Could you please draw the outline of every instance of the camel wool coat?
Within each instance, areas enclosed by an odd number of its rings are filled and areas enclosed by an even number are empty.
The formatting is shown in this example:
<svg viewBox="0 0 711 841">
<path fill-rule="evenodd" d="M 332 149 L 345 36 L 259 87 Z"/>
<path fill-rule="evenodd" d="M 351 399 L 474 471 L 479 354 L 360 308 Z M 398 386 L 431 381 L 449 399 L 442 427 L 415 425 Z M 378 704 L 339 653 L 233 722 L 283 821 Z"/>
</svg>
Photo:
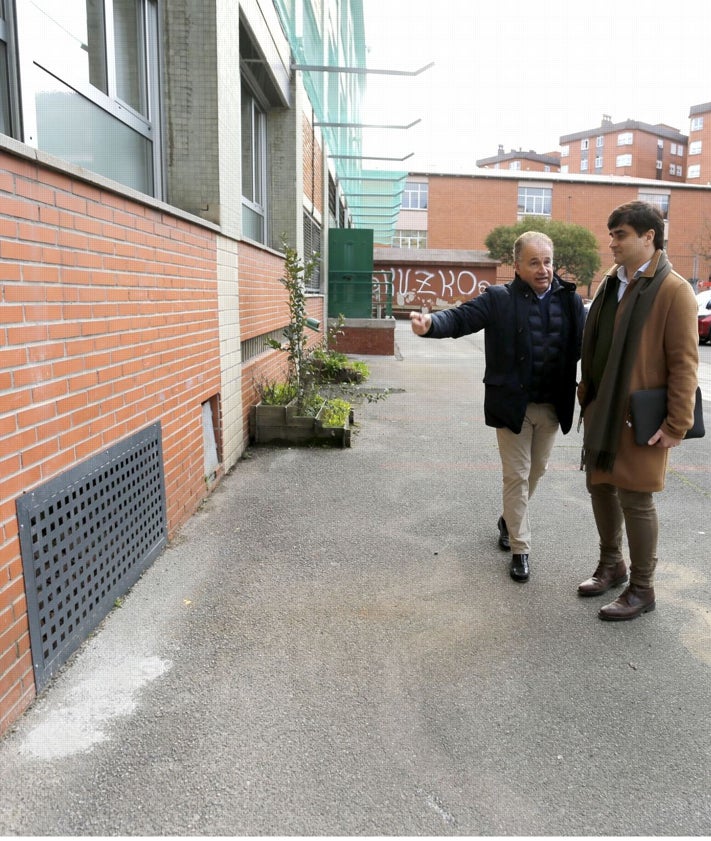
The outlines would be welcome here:
<svg viewBox="0 0 711 841">
<path fill-rule="evenodd" d="M 697 306 L 692 286 L 682 277 L 672 270 L 662 282 L 643 327 L 639 347 L 632 369 L 629 391 L 666 386 L 668 390 L 667 416 L 662 424 L 662 431 L 674 438 L 682 438 L 693 423 L 693 411 L 697 384 L 698 354 Z M 625 420 L 621 427 L 616 458 L 612 472 L 593 469 L 589 478 L 592 484 L 607 483 L 630 491 L 657 492 L 664 488 L 669 448 L 635 444 L 627 400 Z M 586 425 L 595 422 L 595 399 L 588 403 L 585 398 L 588 387 L 585 381 L 580 382 L 578 394 Z M 605 277 L 595 297 L 601 301 L 610 278 L 616 278 L 619 266 L 615 264 Z M 655 273 L 662 251 L 658 249 L 641 277 L 652 277 Z M 594 320 L 600 310 L 593 302 L 585 330 L 594 329 Z M 615 330 L 619 322 L 619 317 L 628 298 L 625 294 L 618 305 Z M 583 372 L 587 362 L 583 358 Z M 634 278 L 628 286 L 637 282 Z"/>
</svg>

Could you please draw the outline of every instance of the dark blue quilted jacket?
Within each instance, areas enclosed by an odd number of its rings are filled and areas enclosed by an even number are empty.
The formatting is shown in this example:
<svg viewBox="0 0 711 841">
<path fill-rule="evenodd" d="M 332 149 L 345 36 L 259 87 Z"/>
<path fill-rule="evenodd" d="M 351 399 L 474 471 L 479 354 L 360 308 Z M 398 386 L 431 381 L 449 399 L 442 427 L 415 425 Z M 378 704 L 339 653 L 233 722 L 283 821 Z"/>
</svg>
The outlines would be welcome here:
<svg viewBox="0 0 711 841">
<path fill-rule="evenodd" d="M 531 288 L 517 276 L 511 282 L 501 286 L 491 286 L 482 294 L 457 307 L 432 314 L 432 324 L 427 336 L 434 338 L 457 338 L 485 329 L 485 423 L 493 427 L 505 427 L 518 434 L 521 430 L 527 404 L 544 395 L 554 405 L 562 432 L 567 433 L 571 428 L 575 405 L 577 364 L 579 358 L 584 320 L 584 309 L 574 284 L 555 275 L 549 312 L 554 333 L 546 345 L 538 302 Z"/>
</svg>

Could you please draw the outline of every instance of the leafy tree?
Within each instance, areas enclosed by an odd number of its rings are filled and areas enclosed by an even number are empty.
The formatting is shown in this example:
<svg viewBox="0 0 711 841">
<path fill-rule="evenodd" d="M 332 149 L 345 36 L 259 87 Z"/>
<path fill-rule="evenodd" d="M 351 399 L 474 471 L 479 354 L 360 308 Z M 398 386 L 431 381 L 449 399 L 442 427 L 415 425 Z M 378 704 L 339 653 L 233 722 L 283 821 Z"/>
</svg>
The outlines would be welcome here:
<svg viewBox="0 0 711 841">
<path fill-rule="evenodd" d="M 557 273 L 562 276 L 570 275 L 577 285 L 587 287 L 587 295 L 590 296 L 592 282 L 601 265 L 597 241 L 592 232 L 582 226 L 535 216 L 529 216 L 510 226 L 500 226 L 492 230 L 485 239 L 485 244 L 491 257 L 509 265 L 513 265 L 513 246 L 516 239 L 523 233 L 533 230 L 542 232 L 550 237 L 554 245 L 554 261 Z"/>
<path fill-rule="evenodd" d="M 282 245 L 285 255 L 285 276 L 279 280 L 287 290 L 290 322 L 283 332 L 285 342 L 271 338 L 265 339 L 267 346 L 287 354 L 289 369 L 289 382 L 281 397 L 293 392 L 296 398 L 298 409 L 302 412 L 312 400 L 314 388 L 312 379 L 309 375 L 308 359 L 311 352 L 305 328 L 311 327 L 307 312 L 307 303 L 306 286 L 317 264 L 318 255 L 314 254 L 305 262 L 301 261 L 297 251 L 282 239 Z"/>
</svg>

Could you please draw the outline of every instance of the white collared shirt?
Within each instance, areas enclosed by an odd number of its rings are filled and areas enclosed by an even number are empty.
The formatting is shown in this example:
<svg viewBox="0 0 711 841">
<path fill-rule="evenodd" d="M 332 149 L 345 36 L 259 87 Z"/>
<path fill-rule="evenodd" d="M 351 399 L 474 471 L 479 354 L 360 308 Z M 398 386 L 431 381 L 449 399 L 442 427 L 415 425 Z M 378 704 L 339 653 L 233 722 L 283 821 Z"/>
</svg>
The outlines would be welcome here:
<svg viewBox="0 0 711 841">
<path fill-rule="evenodd" d="M 626 268 L 622 265 L 620 265 L 617 272 L 618 283 L 617 298 L 618 302 L 621 300 L 627 288 L 629 281 L 627 277 Z M 651 262 L 651 258 L 638 268 L 633 275 L 633 279 L 637 278 L 644 272 Z"/>
</svg>

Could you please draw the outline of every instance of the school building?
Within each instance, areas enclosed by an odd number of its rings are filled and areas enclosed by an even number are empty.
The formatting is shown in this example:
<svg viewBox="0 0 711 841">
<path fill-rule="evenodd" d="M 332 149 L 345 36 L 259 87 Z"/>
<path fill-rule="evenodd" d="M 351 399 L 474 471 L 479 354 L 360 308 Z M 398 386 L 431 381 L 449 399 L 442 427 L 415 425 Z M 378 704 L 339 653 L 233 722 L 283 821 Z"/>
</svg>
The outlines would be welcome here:
<svg viewBox="0 0 711 841">
<path fill-rule="evenodd" d="M 305 256 L 321 252 L 321 266 L 309 283 L 308 315 L 326 326 L 328 230 L 358 225 L 391 236 L 373 208 L 398 202 L 404 176 L 383 183 L 361 165 L 358 114 L 366 69 L 362 0 L 99 0 L 89 3 L 16 0 L 0 3 L 0 734 L 15 720 L 207 496 L 223 474 L 236 466 L 249 440 L 248 414 L 258 399 L 257 384 L 280 376 L 285 356 L 267 346 L 266 338 L 282 338 L 289 321 L 284 275 L 283 241 Z"/>
<path fill-rule="evenodd" d="M 657 204 L 665 219 L 667 249 L 675 270 L 689 279 L 704 283 L 710 279 L 711 263 L 703 254 L 711 254 L 711 185 L 688 182 L 665 181 L 619 176 L 589 175 L 534 171 L 480 169 L 474 174 L 464 175 L 440 172 L 409 173 L 406 183 L 393 241 L 395 247 L 437 252 L 442 250 L 486 252 L 485 239 L 494 227 L 516 224 L 523 216 L 557 220 L 584 226 L 597 237 L 602 268 L 596 283 L 611 264 L 606 221 L 612 208 L 627 201 L 642 200 Z M 496 283 L 505 282 L 513 277 L 513 267 L 501 264 L 496 271 Z M 379 254 L 379 266 L 384 269 L 388 264 L 384 248 Z"/>
<path fill-rule="evenodd" d="M 688 277 L 693 269 L 693 235 L 711 214 L 708 187 L 664 181 L 489 170 L 470 177 L 443 173 L 383 173 L 363 168 L 359 107 L 367 74 L 362 0 L 96 0 L 76 3 L 51 0 L 0 0 L 0 736 L 22 713 L 229 470 L 235 468 L 249 441 L 249 414 L 261 382 L 281 376 L 284 356 L 265 343 L 282 337 L 290 318 L 282 278 L 285 241 L 302 255 L 321 252 L 320 269 L 308 282 L 308 315 L 325 327 L 329 313 L 329 234 L 334 231 L 372 230 L 376 245 L 409 244 L 378 257 L 406 300 L 438 296 L 444 302 L 475 293 L 506 275 L 484 252 L 487 231 L 531 211 L 587 225 L 605 242 L 604 220 L 612 205 L 647 194 L 665 208 L 672 261 Z M 434 250 L 432 267 L 413 246 Z M 711 144 L 699 133 L 704 155 Z"/>
</svg>

